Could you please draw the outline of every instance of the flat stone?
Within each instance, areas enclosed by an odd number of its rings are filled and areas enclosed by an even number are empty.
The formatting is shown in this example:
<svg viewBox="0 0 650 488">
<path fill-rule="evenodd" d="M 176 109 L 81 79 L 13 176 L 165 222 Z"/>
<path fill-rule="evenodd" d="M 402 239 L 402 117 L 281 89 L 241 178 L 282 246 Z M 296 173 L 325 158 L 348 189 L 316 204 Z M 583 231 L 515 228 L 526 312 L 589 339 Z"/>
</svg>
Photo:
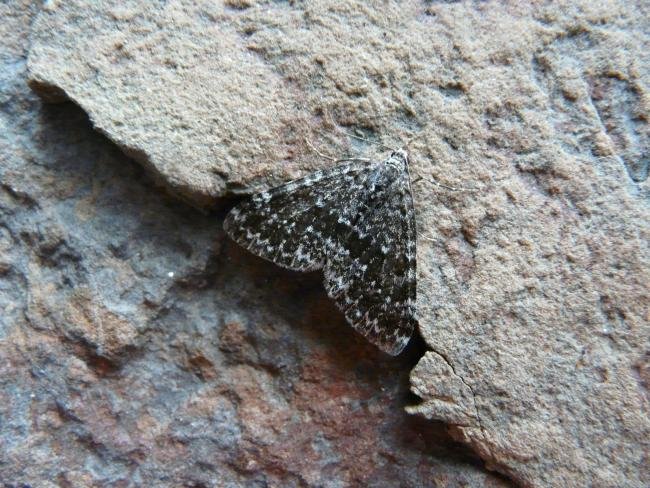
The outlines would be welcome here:
<svg viewBox="0 0 650 488">
<path fill-rule="evenodd" d="M 46 4 L 33 29 L 33 46 L 29 54 L 30 86 L 50 102 L 72 100 L 88 113 L 94 127 L 120 146 L 127 154 L 143 164 L 175 193 L 200 206 L 207 206 L 226 191 L 236 191 L 244 181 L 248 183 L 272 162 L 290 160 L 290 142 L 285 135 L 302 125 L 300 111 L 285 80 L 256 54 L 246 49 L 239 33 L 229 22 L 225 7 L 209 2 L 174 2 L 154 7 L 148 2 L 52 2 Z"/>
<path fill-rule="evenodd" d="M 157 8 L 146 2 L 50 2 L 34 23 L 29 60 L 29 85 L 49 100 L 71 99 L 87 112 L 94 126 L 152 171 L 169 188 L 201 207 L 221 196 L 266 187 L 332 163 L 314 153 L 304 139 L 322 151 L 338 155 L 366 151 L 379 158 L 382 151 L 346 137 L 341 126 L 393 147 L 407 143 L 411 154 L 417 206 L 420 332 L 431 349 L 412 373 L 413 389 L 423 400 L 408 411 L 448 423 L 453 436 L 472 447 L 488 465 L 524 486 L 642 486 L 648 484 L 648 365 L 650 276 L 648 182 L 648 23 L 642 2 L 592 2 L 586 0 L 546 5 L 478 3 L 402 3 L 370 8 L 364 3 L 317 2 L 295 5 L 286 3 L 170 1 Z M 256 355 L 248 346 L 235 344 L 242 325 L 234 324 L 222 335 L 224 349 L 246 364 Z M 258 439 L 273 439 L 274 423 L 254 404 L 247 416 Z M 119 358 L 132 332 L 116 323 L 120 339 L 110 343 Z M 192 363 L 205 375 L 215 361 L 200 353 Z M 239 470 L 258 469 L 259 461 L 242 454 Z M 245 385 L 251 383 L 251 371 L 238 370 Z M 432 181 L 469 190 L 450 192 Z M 89 343 L 100 343 L 101 335 L 86 333 Z M 272 392 L 262 391 L 266 403 L 275 401 Z M 327 434 L 318 446 L 327 452 Z"/>
<path fill-rule="evenodd" d="M 42 1 L 1 3 L 0 50 L 0 343 L 0 481 L 6 487 L 111 486 L 177 487 L 182 486 L 417 486 L 422 480 L 431 485 L 510 487 L 508 481 L 486 470 L 471 450 L 459 448 L 442 425 L 403 413 L 409 394 L 408 372 L 423 352 L 415 346 L 405 356 L 391 360 L 352 333 L 323 292 L 320 277 L 287 273 L 248 254 L 226 239 L 219 219 L 166 196 L 141 168 L 93 128 L 86 114 L 73 104 L 43 105 L 27 86 L 28 29 L 42 5 Z"/>
</svg>

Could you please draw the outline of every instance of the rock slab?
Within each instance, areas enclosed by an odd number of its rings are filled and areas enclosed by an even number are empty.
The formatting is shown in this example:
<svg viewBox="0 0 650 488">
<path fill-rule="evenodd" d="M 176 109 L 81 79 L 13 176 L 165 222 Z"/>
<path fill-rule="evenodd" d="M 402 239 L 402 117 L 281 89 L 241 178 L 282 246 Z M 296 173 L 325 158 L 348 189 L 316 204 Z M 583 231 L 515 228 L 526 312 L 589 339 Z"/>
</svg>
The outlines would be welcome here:
<svg viewBox="0 0 650 488">
<path fill-rule="evenodd" d="M 208 215 L 167 196 L 142 168 L 95 130 L 85 113 L 72 104 L 43 104 L 27 85 L 28 33 L 43 3 L 23 1 L 0 4 L 0 116 L 0 452 L 0 487 L 102 487 L 379 486 L 509 486 L 508 482 L 487 471 L 476 456 L 453 441 L 442 426 L 403 413 L 409 394 L 408 372 L 422 352 L 415 351 L 391 361 L 353 334 L 323 294 L 319 277 L 280 272 L 229 243 L 221 231 L 221 215 Z"/>
<path fill-rule="evenodd" d="M 646 2 L 580 1 L 537 4 L 402 2 L 313 2 L 297 5 L 247 1 L 221 3 L 177 0 L 154 6 L 147 2 L 49 2 L 34 23 L 28 64 L 30 86 L 48 100 L 71 99 L 87 112 L 94 126 L 144 165 L 172 191 L 198 206 L 209 205 L 215 198 L 277 183 L 331 163 L 316 156 L 305 141 L 335 155 L 369 149 L 339 132 L 340 126 L 392 146 L 409 142 L 413 174 L 424 177 L 415 187 L 419 232 L 419 315 L 421 332 L 430 349 L 411 374 L 412 388 L 423 400 L 408 411 L 448 423 L 454 436 L 474 449 L 489 465 L 524 486 L 642 486 L 648 484 L 648 381 L 650 258 L 649 163 L 649 12 Z M 476 191 L 449 192 L 431 183 L 430 179 Z M 83 297 L 73 310 L 84 316 Z M 129 331 L 120 343 L 131 343 Z"/>
</svg>

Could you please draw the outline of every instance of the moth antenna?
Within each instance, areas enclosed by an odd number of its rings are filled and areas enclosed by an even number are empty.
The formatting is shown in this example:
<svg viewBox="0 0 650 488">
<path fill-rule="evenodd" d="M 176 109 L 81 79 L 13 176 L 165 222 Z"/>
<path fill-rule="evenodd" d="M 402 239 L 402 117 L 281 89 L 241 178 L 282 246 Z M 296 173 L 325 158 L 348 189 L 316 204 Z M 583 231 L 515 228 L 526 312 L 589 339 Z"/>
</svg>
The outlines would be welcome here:
<svg viewBox="0 0 650 488">
<path fill-rule="evenodd" d="M 454 187 L 443 184 L 439 182 L 434 178 L 430 179 L 425 178 L 419 175 L 413 182 L 413 184 L 423 180 L 434 184 L 442 188 L 452 191 L 459 191 L 476 192 L 481 191 L 477 188 L 467 187 Z"/>
<path fill-rule="evenodd" d="M 334 121 L 329 113 L 325 109 L 324 116 L 327 121 L 331 125 L 337 130 L 341 132 L 349 137 L 366 142 L 367 143 L 375 145 L 387 150 L 394 152 L 396 149 L 388 146 L 381 143 L 370 140 L 361 136 L 356 135 L 349 132 L 339 127 Z"/>
<path fill-rule="evenodd" d="M 326 159 L 333 161 L 337 161 L 338 159 L 330 155 L 325 154 L 312 145 L 312 144 L 307 138 L 303 138 L 308 147 L 318 155 Z"/>
<path fill-rule="evenodd" d="M 336 163 L 340 162 L 349 161 L 358 161 L 369 162 L 372 160 L 365 158 L 336 158 L 330 155 L 324 153 L 319 150 L 306 138 L 304 140 L 308 147 L 318 155 L 324 158 L 332 161 Z"/>
<path fill-rule="evenodd" d="M 396 149 L 385 145 L 365 138 L 348 132 L 342 129 L 340 129 L 341 131 L 349 137 L 369 143 L 388 150 L 392 152 L 396 151 Z"/>
</svg>

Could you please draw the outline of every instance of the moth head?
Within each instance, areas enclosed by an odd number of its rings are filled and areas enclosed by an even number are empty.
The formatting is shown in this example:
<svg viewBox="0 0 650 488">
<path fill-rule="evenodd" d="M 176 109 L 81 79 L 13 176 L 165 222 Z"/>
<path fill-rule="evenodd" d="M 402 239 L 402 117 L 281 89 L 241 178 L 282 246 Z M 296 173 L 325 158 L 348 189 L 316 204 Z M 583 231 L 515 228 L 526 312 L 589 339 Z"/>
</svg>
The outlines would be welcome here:
<svg viewBox="0 0 650 488">
<path fill-rule="evenodd" d="M 397 172 L 408 171 L 409 160 L 408 159 L 408 154 L 406 150 L 402 148 L 393 151 L 390 156 L 386 161 L 387 164 L 395 169 Z"/>
<path fill-rule="evenodd" d="M 404 149 L 400 149 L 393 151 L 390 158 L 394 158 L 400 160 L 404 163 L 403 164 L 407 165 L 409 164 L 408 155 L 407 151 Z"/>
</svg>

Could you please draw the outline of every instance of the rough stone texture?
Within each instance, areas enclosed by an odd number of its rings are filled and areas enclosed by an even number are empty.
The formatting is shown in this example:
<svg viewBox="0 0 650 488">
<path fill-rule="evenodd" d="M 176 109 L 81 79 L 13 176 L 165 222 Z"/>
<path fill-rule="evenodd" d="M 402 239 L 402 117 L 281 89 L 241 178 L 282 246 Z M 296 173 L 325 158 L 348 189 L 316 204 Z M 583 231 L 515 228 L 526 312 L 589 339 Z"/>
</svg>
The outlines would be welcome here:
<svg viewBox="0 0 650 488">
<path fill-rule="evenodd" d="M 219 3 L 170 1 L 153 7 L 149 2 L 73 2 L 51 3 L 35 23 L 29 62 L 31 87 L 50 99 L 68 96 L 88 112 L 94 125 L 156 172 L 172 188 L 200 206 L 225 192 L 245 191 L 264 182 L 272 184 L 329 163 L 316 157 L 301 139 L 309 136 L 316 146 L 337 154 L 350 147 L 336 127 L 344 125 L 394 146 L 411 139 L 412 174 L 480 190 L 475 192 L 448 192 L 423 179 L 415 187 L 419 229 L 419 307 L 421 331 L 431 349 L 412 373 L 413 389 L 423 401 L 409 410 L 450 424 L 455 437 L 471 446 L 489 465 L 525 486 L 641 486 L 649 484 L 648 453 L 650 434 L 648 387 L 650 273 L 648 189 L 650 13 L 646 1 L 580 1 L 548 4 L 413 2 L 307 2 L 297 5 L 248 1 Z M 110 345 L 100 344 L 102 334 L 86 332 L 83 340 L 121 358 L 139 336 L 137 320 L 114 320 L 108 308 Z M 80 294 L 63 316 L 88 317 L 87 295 Z M 248 304 L 241 313 L 254 314 L 270 305 L 263 300 Z M 328 130 L 330 139 L 313 136 L 321 129 Z M 42 322 L 58 323 L 53 312 Z M 46 249 L 58 241 L 52 237 L 43 243 Z M 255 430 L 264 438 L 264 424 Z"/>
<path fill-rule="evenodd" d="M 422 353 L 422 344 L 396 360 L 385 356 L 353 334 L 322 291 L 320 276 L 285 273 L 228 243 L 221 230 L 221 215 L 207 215 L 165 196 L 140 167 L 93 129 L 85 114 L 72 104 L 45 105 L 29 89 L 26 80 L 27 30 L 40 8 L 40 1 L 0 5 L 0 110 L 0 487 L 67 487 L 404 486 L 508 487 L 510 483 L 487 471 L 477 457 L 451 439 L 442 424 L 404 414 L 403 407 L 411 401 L 407 374 Z"/>
<path fill-rule="evenodd" d="M 73 100 L 88 113 L 94 126 L 120 145 L 127 153 L 150 168 L 178 194 L 200 205 L 208 205 L 226 189 L 233 190 L 256 175 L 255 165 L 289 159 L 296 137 L 287 137 L 303 125 L 297 100 L 286 80 L 261 58 L 241 44 L 245 41 L 229 21 L 223 6 L 213 1 L 186 5 L 181 2 L 48 2 L 36 23 L 30 57 L 31 70 L 30 84 L 49 101 Z M 290 159 L 290 167 L 297 163 Z"/>
</svg>

